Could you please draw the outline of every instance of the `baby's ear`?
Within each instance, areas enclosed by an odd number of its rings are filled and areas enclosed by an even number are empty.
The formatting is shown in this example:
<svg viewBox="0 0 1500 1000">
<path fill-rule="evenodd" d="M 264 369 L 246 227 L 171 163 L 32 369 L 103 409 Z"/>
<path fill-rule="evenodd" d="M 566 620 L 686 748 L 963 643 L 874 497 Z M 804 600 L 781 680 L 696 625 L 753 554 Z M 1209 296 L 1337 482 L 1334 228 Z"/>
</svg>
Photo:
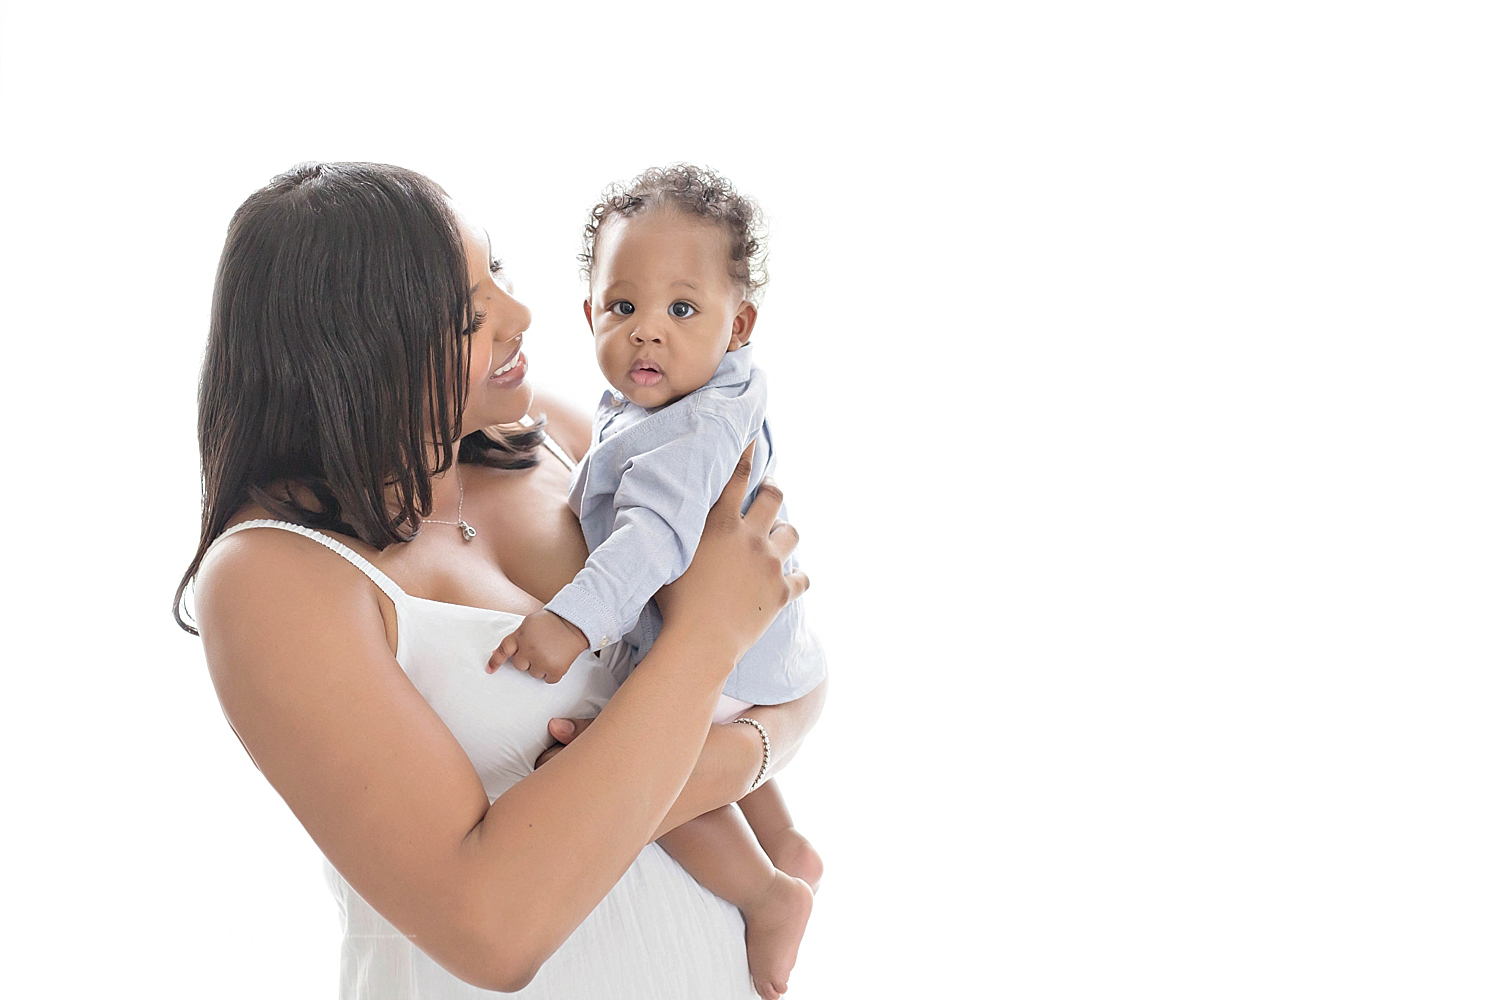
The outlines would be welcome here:
<svg viewBox="0 0 1500 1000">
<path fill-rule="evenodd" d="M 591 300 L 586 297 L 583 301 L 583 311 L 591 332 L 592 332 L 592 315 Z"/>
<path fill-rule="evenodd" d="M 758 314 L 756 306 L 748 300 L 743 300 L 740 305 L 732 324 L 731 337 L 728 350 L 733 351 L 745 346 L 749 342 Z"/>
</svg>

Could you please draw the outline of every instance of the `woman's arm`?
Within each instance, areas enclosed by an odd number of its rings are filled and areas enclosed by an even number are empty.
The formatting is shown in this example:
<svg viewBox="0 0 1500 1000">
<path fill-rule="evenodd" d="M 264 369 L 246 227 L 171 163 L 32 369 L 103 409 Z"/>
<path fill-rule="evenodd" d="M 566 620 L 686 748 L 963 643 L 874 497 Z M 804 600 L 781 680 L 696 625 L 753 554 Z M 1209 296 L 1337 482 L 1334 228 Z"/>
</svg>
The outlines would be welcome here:
<svg viewBox="0 0 1500 1000">
<path fill-rule="evenodd" d="M 759 734 L 750 727 L 729 723 L 711 726 L 703 748 L 684 787 L 655 833 L 658 837 L 697 816 L 744 797 L 762 766 L 763 747 Z M 767 777 L 773 776 L 793 758 L 820 715 L 827 697 L 827 679 L 812 691 L 795 701 L 773 706 L 757 706 L 743 713 L 764 725 L 771 742 L 771 759 Z M 538 766 L 554 757 L 592 724 L 592 719 L 554 719 L 548 730 L 558 742 L 537 760 Z"/>
<path fill-rule="evenodd" d="M 733 664 L 807 580 L 799 574 L 782 577 L 780 563 L 795 545 L 795 532 L 773 522 L 780 499 L 774 490 L 742 519 L 737 508 L 749 476 L 745 460 L 714 510 L 678 601 L 655 647 L 566 756 L 523 780 L 490 805 L 477 775 L 451 733 L 406 679 L 390 653 L 379 592 L 348 563 L 286 533 L 259 532 L 227 540 L 203 566 L 195 598 L 210 670 L 226 714 L 253 758 L 323 851 L 356 891 L 436 961 L 467 982 L 493 989 L 518 990 L 600 901 L 658 830 L 699 758 L 719 689 Z"/>
<path fill-rule="evenodd" d="M 729 723 L 711 727 L 703 749 L 686 784 L 656 832 L 658 837 L 697 816 L 739 799 L 747 794 L 760 769 L 764 749 L 759 734 L 750 726 Z M 771 759 L 766 778 L 773 776 L 793 758 L 820 715 L 827 695 L 827 679 L 800 699 L 779 705 L 754 707 L 743 714 L 760 722 L 766 728 L 771 744 Z"/>
</svg>

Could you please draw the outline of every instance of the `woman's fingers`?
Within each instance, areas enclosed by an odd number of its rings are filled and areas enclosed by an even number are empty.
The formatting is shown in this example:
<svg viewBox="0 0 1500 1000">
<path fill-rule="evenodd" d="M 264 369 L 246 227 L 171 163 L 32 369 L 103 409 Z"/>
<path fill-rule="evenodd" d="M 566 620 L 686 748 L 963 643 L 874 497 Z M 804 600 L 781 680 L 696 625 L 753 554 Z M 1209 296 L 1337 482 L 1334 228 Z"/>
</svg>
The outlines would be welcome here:
<svg viewBox="0 0 1500 1000">
<path fill-rule="evenodd" d="M 768 537 L 772 552 L 780 558 L 783 562 L 790 557 L 800 541 L 800 536 L 795 527 L 787 521 L 776 520 L 769 529 Z"/>
<path fill-rule="evenodd" d="M 784 575 L 783 565 L 797 545 L 797 531 L 790 525 L 776 519 L 783 500 L 781 490 L 768 478 L 763 481 L 751 506 L 742 517 L 739 509 L 748 485 L 754 445 L 743 452 L 733 475 L 710 511 L 694 557 L 683 576 L 657 593 L 657 602 L 666 622 L 691 621 L 700 632 L 712 633 L 714 640 L 726 639 L 731 663 L 743 655 L 786 604 L 808 589 L 808 577 L 799 571 Z"/>
<path fill-rule="evenodd" d="M 765 476 L 760 484 L 757 495 L 744 516 L 746 521 L 755 525 L 769 532 L 776 521 L 784 499 L 783 493 L 770 476 Z M 742 491 L 739 496 L 744 497 Z"/>
<path fill-rule="evenodd" d="M 744 496 L 748 490 L 754 447 L 754 441 L 744 450 L 729 480 L 721 494 L 710 509 L 709 519 L 738 520 Z"/>
<path fill-rule="evenodd" d="M 795 600 L 804 594 L 810 586 L 810 580 L 806 573 L 798 569 L 784 576 L 791 593 L 790 600 Z"/>
<path fill-rule="evenodd" d="M 539 767 L 552 758 L 589 726 L 593 720 L 589 718 L 578 719 L 570 718 L 555 718 L 549 721 L 548 728 L 549 733 L 557 742 L 544 751 L 535 761 L 535 766 Z"/>
<path fill-rule="evenodd" d="M 561 743 L 565 744 L 569 743 L 591 724 L 594 719 L 588 718 L 579 719 L 569 718 L 555 718 L 549 721 L 548 730 L 550 735 Z"/>
</svg>

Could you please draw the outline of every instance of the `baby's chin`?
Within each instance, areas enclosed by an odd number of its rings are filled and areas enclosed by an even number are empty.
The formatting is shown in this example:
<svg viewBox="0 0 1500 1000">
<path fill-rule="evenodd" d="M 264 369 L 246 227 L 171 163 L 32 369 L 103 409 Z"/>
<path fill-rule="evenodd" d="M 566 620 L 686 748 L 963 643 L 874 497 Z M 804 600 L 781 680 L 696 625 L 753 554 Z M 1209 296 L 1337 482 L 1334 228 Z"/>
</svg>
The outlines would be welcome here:
<svg viewBox="0 0 1500 1000">
<path fill-rule="evenodd" d="M 646 409 L 652 409 L 667 405 L 680 399 L 687 394 L 674 391 L 664 379 L 651 386 L 641 386 L 633 384 L 628 379 L 622 384 L 616 384 L 615 388 L 631 402 Z"/>
</svg>

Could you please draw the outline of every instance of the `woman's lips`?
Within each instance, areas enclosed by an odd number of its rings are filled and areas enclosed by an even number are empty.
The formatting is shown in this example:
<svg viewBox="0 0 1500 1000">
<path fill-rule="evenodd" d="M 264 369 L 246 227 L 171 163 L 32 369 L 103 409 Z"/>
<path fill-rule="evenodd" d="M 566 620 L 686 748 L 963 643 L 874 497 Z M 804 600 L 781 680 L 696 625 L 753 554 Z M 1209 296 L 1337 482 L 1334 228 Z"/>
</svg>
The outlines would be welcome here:
<svg viewBox="0 0 1500 1000">
<path fill-rule="evenodd" d="M 507 388 L 518 385 L 524 380 L 528 367 L 528 363 L 519 345 L 514 352 L 496 370 L 489 378 L 490 384 L 498 387 Z"/>
</svg>

